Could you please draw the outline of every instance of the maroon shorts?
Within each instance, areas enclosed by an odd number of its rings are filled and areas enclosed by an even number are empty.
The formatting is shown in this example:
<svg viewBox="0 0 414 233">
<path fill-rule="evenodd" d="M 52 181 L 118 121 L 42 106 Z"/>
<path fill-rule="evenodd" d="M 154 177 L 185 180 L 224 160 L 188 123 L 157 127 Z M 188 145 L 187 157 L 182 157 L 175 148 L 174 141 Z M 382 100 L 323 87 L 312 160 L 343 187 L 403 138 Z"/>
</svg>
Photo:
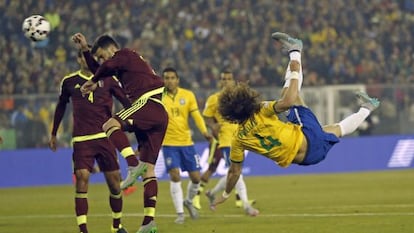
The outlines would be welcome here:
<svg viewBox="0 0 414 233">
<path fill-rule="evenodd" d="M 168 115 L 163 105 L 149 99 L 146 104 L 137 110 L 134 111 L 134 105 L 127 109 L 125 109 L 116 114 L 115 118 L 120 122 L 124 131 L 136 132 L 137 140 L 139 147 L 140 160 L 148 163 L 155 164 L 165 135 L 168 123 Z M 119 115 L 126 112 L 130 112 L 126 117 L 124 114 L 122 119 Z"/>
<path fill-rule="evenodd" d="M 73 145 L 73 153 L 72 158 L 73 162 L 74 170 L 83 169 L 88 169 L 91 173 L 94 166 L 95 161 L 96 161 L 101 171 L 106 172 L 112 171 L 119 170 L 119 165 L 118 161 L 115 147 L 111 144 L 107 138 L 102 138 L 80 142 L 75 142 Z"/>
</svg>

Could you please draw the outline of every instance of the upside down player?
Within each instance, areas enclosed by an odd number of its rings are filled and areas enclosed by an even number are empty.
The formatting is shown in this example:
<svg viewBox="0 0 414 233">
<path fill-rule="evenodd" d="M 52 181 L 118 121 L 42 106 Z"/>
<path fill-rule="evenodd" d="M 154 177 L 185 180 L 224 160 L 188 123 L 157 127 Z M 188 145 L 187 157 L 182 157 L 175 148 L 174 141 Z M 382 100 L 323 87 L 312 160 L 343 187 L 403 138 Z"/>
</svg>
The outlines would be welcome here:
<svg viewBox="0 0 414 233">
<path fill-rule="evenodd" d="M 227 90 L 227 88 L 231 88 L 235 86 L 235 82 L 233 72 L 229 69 L 223 69 L 220 74 L 220 86 L 221 90 L 209 96 L 205 104 L 203 115 L 209 128 L 210 128 L 218 143 L 216 150 L 220 150 L 226 163 L 226 167 L 230 166 L 229 156 L 231 141 L 233 135 L 237 128 L 237 125 L 224 120 L 218 111 L 218 97 L 220 93 Z M 254 209 L 251 205 L 248 200 L 247 190 L 245 182 L 241 175 L 237 182 L 236 187 L 237 194 L 241 197 L 242 206 L 246 213 L 251 216 L 255 216 L 258 214 L 258 210 Z M 216 192 L 220 192 L 225 188 L 226 182 L 226 176 L 223 176 L 212 189 L 206 192 L 206 196 L 210 199 L 210 205 L 214 201 Z"/>
<path fill-rule="evenodd" d="M 151 232 L 157 232 L 157 227 L 154 220 L 155 214 L 156 200 L 158 192 L 158 186 L 154 168 L 162 142 L 164 138 L 168 123 L 168 115 L 161 101 L 161 97 L 164 90 L 164 83 L 161 77 L 157 76 L 148 63 L 136 52 L 126 48 L 120 49 L 119 46 L 113 38 L 107 35 L 100 36 L 95 42 L 91 50 L 102 64 L 100 65 L 91 55 L 87 47 L 87 42 L 84 36 L 80 33 L 76 33 L 72 38 L 75 43 L 84 52 L 83 54 L 89 67 L 94 74 L 93 78 L 85 83 L 81 88 L 82 93 L 87 94 L 94 91 L 97 87 L 96 82 L 110 75 L 117 75 L 132 104 L 132 106 L 121 111 L 104 123 L 102 127 L 110 141 L 111 141 L 126 160 L 128 165 L 128 175 L 121 184 L 121 190 L 133 185 L 136 181 L 137 177 L 142 176 L 144 185 L 144 218 L 138 233 Z M 138 161 L 125 133 L 122 131 L 135 131 L 139 145 L 140 161 Z"/>
<path fill-rule="evenodd" d="M 250 88 L 245 84 L 241 84 L 221 94 L 219 98 L 219 111 L 225 119 L 239 124 L 236 135 L 233 139 L 230 155 L 231 164 L 228 174 L 226 189 L 220 197 L 215 200 L 214 206 L 224 202 L 235 185 L 241 172 L 242 165 L 244 158 L 244 150 L 253 151 L 270 159 L 282 167 L 287 167 L 292 163 L 300 165 L 311 165 L 316 164 L 324 160 L 332 146 L 339 142 L 339 138 L 354 132 L 370 113 L 378 107 L 380 102 L 364 93 L 356 93 L 361 103 L 359 111 L 347 117 L 338 123 L 333 125 L 321 126 L 316 117 L 305 105 L 299 94 L 303 78 L 301 66 L 301 59 L 302 41 L 291 37 L 285 33 L 277 32 L 272 34 L 272 38 L 280 42 L 289 52 L 290 61 L 285 78 L 285 83 L 282 93 L 282 97 L 276 101 L 260 101 L 258 93 Z M 287 123 L 280 121 L 276 114 L 288 111 Z"/>
<path fill-rule="evenodd" d="M 96 91 L 86 96 L 82 96 L 80 89 L 81 85 L 92 78 L 92 73 L 89 71 L 81 51 L 79 50 L 77 60 L 80 66 L 80 70 L 64 77 L 61 84 L 61 91 L 54 115 L 53 127 L 49 144 L 52 151 L 56 151 L 57 147 L 57 143 L 56 134 L 65 112 L 67 104 L 71 98 L 73 109 L 73 151 L 73 160 L 76 190 L 75 197 L 75 207 L 78 227 L 81 233 L 88 233 L 87 224 L 88 202 L 88 187 L 90 174 L 94 172 L 94 162 L 97 162 L 99 168 L 104 174 L 110 193 L 109 201 L 112 211 L 113 222 L 111 227 L 112 233 L 126 233 L 126 229 L 121 226 L 122 207 L 123 203 L 119 181 L 121 179 L 115 147 L 110 143 L 102 129 L 102 124 L 112 116 L 113 95 L 125 106 L 129 106 L 130 104 L 119 83 L 115 78 L 111 77 L 102 82 Z"/>
</svg>

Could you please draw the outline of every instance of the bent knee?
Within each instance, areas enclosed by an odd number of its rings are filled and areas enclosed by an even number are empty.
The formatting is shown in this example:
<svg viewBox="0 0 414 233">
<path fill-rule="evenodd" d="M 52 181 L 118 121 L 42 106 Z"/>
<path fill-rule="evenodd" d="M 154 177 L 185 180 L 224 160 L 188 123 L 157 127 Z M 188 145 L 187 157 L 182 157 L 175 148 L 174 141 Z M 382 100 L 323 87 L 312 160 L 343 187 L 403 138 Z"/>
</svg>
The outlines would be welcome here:
<svg viewBox="0 0 414 233">
<path fill-rule="evenodd" d="M 110 129 L 115 127 L 120 128 L 121 126 L 121 124 L 115 119 L 113 118 L 111 118 L 105 122 L 102 126 L 103 131 L 107 132 Z"/>
</svg>

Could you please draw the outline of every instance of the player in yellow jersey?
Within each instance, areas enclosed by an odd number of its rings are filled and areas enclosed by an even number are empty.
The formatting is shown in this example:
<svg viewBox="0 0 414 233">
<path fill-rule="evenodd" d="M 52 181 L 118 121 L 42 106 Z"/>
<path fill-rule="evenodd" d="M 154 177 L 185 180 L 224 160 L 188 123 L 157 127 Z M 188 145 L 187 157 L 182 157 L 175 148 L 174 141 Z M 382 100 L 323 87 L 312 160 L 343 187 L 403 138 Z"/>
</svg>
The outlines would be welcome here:
<svg viewBox="0 0 414 233">
<path fill-rule="evenodd" d="M 235 83 L 233 72 L 229 69 L 224 69 L 220 74 L 220 81 L 219 83 L 221 90 L 209 96 L 206 102 L 203 114 L 207 124 L 217 141 L 217 145 L 215 147 L 211 147 L 210 150 L 216 150 L 220 151 L 219 155 L 223 157 L 228 168 L 230 163 L 229 159 L 229 155 L 232 137 L 237 128 L 237 124 L 232 123 L 224 120 L 218 111 L 218 97 L 224 89 L 233 87 Z M 247 189 L 243 177 L 241 177 L 237 183 L 236 188 L 237 194 L 240 198 L 240 207 L 243 207 L 247 214 L 252 215 L 256 215 L 257 211 L 252 207 L 248 200 Z M 224 190 L 226 183 L 226 176 L 223 176 L 212 189 L 205 193 L 211 202 L 214 200 L 216 193 Z M 201 188 L 207 183 L 209 178 L 215 170 L 210 168 L 216 168 L 221 158 L 213 158 L 212 164 L 209 165 L 209 169 L 202 175 L 201 180 L 202 181 Z M 211 154 L 215 154 L 213 151 Z"/>
<path fill-rule="evenodd" d="M 301 59 L 302 41 L 280 32 L 272 33 L 272 38 L 280 42 L 289 52 L 290 61 L 285 78 L 285 83 L 281 98 L 276 101 L 267 101 L 261 102 L 259 93 L 249 88 L 247 84 L 240 84 L 222 93 L 219 98 L 219 111 L 225 119 L 239 124 L 238 129 L 232 143 L 230 155 L 231 165 L 228 172 L 226 188 L 222 195 L 214 201 L 214 206 L 225 201 L 234 187 L 241 173 L 242 164 L 244 159 L 244 150 L 249 150 L 262 155 L 272 160 L 282 167 L 287 167 L 291 164 L 306 165 L 317 164 L 323 160 L 333 145 L 339 142 L 339 138 L 354 132 L 361 123 L 379 106 L 380 102 L 364 93 L 356 93 L 362 103 L 359 111 L 347 117 L 335 125 L 321 126 L 313 113 L 305 105 L 299 94 L 303 78 L 301 66 Z M 276 113 L 288 112 L 286 123 L 279 120 Z"/>
<path fill-rule="evenodd" d="M 212 136 L 209 134 L 203 118 L 200 113 L 195 95 L 192 91 L 179 87 L 179 78 L 177 72 L 174 68 L 168 67 L 163 70 L 162 76 L 164 80 L 165 90 L 162 99 L 168 113 L 169 119 L 168 125 L 162 148 L 166 167 L 170 177 L 170 190 L 172 199 L 178 216 L 175 222 L 179 224 L 184 223 L 184 205 L 190 213 L 191 218 L 196 219 L 199 217 L 198 212 L 191 202 L 198 191 L 200 182 L 200 172 L 201 168 L 199 155 L 196 153 L 191 135 L 189 123 L 189 115 L 193 118 L 197 127 L 207 140 L 211 140 Z M 185 200 L 184 199 L 181 185 L 180 170 L 188 172 L 190 179 Z"/>
</svg>

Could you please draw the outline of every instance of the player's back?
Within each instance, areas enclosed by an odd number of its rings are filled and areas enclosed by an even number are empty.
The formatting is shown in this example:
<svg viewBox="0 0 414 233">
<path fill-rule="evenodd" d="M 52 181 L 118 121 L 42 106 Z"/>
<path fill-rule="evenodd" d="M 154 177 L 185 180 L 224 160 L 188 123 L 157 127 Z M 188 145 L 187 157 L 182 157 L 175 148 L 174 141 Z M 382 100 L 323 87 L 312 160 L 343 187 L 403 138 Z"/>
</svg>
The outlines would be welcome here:
<svg viewBox="0 0 414 233">
<path fill-rule="evenodd" d="M 164 82 L 160 77 L 156 75 L 154 71 L 148 63 L 136 52 L 130 49 L 124 48 L 115 53 L 114 57 L 118 57 L 115 59 L 123 62 L 120 65 L 120 69 L 118 69 L 117 76 L 125 89 L 129 99 L 133 102 L 137 99 L 143 94 L 151 90 L 164 86 Z"/>
<path fill-rule="evenodd" d="M 115 80 L 112 78 L 108 78 L 101 81 L 99 87 L 94 91 L 85 96 L 82 96 L 80 88 L 86 81 L 92 78 L 92 76 L 85 76 L 79 71 L 68 75 L 62 80 L 62 91 L 61 95 L 69 97 L 71 98 L 73 109 L 73 136 L 79 136 L 95 134 L 102 132 L 102 125 L 111 117 L 112 113 L 113 100 L 110 89 L 113 85 L 117 85 Z"/>
<path fill-rule="evenodd" d="M 263 155 L 277 162 L 280 166 L 285 167 L 289 165 L 293 160 L 301 146 L 304 138 L 304 135 L 301 130 L 301 126 L 289 122 L 287 123 L 279 120 L 273 109 L 273 105 L 275 101 L 267 101 L 262 104 L 261 110 L 244 123 L 239 126 L 235 136 L 236 144 L 235 142 L 236 147 L 240 147 Z"/>
</svg>

